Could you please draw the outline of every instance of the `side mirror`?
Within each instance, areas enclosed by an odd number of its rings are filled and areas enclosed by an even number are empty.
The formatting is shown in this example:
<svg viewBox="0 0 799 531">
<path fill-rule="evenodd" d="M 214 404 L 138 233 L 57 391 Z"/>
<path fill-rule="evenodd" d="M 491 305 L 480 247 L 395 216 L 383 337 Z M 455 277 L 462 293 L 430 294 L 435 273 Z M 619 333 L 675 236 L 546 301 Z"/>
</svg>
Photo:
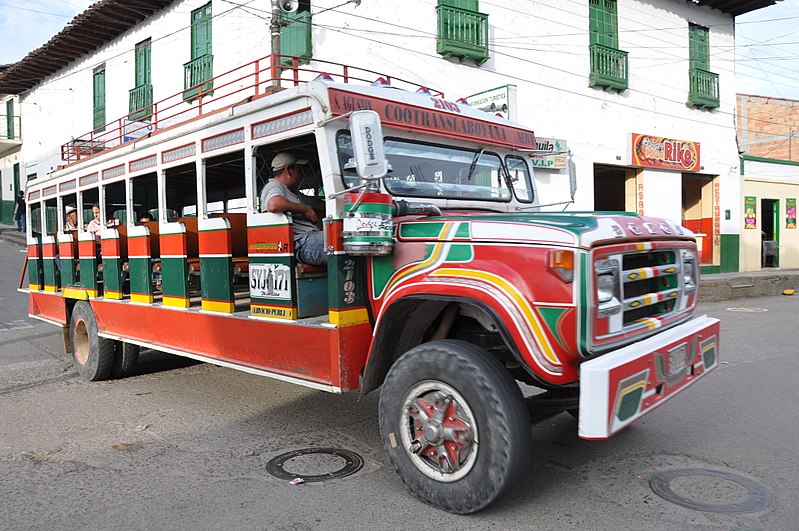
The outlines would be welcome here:
<svg viewBox="0 0 799 531">
<path fill-rule="evenodd" d="M 570 152 L 569 152 L 567 160 L 569 178 L 570 190 L 570 197 L 573 202 L 574 200 L 577 188 L 576 167 L 573 160 Z"/>
<path fill-rule="evenodd" d="M 388 163 L 384 152 L 382 128 L 379 116 L 375 111 L 365 110 L 352 112 L 350 119 L 350 128 L 355 166 L 358 176 L 366 180 L 380 179 L 388 173 Z"/>
</svg>

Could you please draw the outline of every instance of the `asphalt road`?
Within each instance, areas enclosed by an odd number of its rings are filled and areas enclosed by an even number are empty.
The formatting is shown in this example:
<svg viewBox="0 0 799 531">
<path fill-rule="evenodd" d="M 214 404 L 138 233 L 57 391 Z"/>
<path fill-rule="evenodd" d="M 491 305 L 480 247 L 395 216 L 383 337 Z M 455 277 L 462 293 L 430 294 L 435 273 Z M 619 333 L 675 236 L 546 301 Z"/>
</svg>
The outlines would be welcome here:
<svg viewBox="0 0 799 531">
<path fill-rule="evenodd" d="M 422 504 L 407 491 L 384 457 L 376 424 L 377 393 L 358 402 L 357 396 L 337 396 L 231 370 L 153 352 L 144 353 L 137 374 L 124 380 L 90 383 L 78 379 L 64 350 L 59 329 L 26 317 L 27 298 L 15 290 L 23 257 L 21 247 L 0 241 L 0 372 L 0 529 L 261 529 L 278 530 L 411 529 L 731 529 L 795 530 L 799 519 L 799 461 L 797 457 L 799 395 L 794 378 L 799 376 L 796 335 L 799 297 L 763 298 L 705 305 L 699 310 L 722 319 L 721 366 L 703 381 L 607 442 L 589 442 L 576 438 L 576 421 L 564 413 L 533 426 L 532 461 L 525 478 L 509 496 L 477 515 L 455 516 Z M 285 452 L 312 447 L 337 447 L 362 456 L 364 468 L 349 477 L 295 486 L 266 472 L 267 461 Z M 770 500 L 768 507 L 749 514 L 727 514 L 681 507 L 654 494 L 648 483 L 657 472 L 696 468 L 739 475 L 765 490 L 753 496 L 739 483 L 713 476 L 690 475 L 670 481 L 671 490 L 689 501 L 718 505 Z M 327 473 L 344 464 L 339 457 L 308 456 L 287 462 L 286 469 L 299 474 Z"/>
</svg>

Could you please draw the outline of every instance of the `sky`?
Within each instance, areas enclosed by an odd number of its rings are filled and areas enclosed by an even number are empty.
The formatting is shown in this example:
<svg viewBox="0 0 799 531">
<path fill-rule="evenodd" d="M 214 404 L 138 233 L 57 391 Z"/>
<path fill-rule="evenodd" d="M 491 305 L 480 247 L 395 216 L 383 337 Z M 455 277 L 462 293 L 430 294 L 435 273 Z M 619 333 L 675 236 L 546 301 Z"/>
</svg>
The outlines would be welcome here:
<svg viewBox="0 0 799 531">
<path fill-rule="evenodd" d="M 799 0 L 785 0 L 775 5 L 736 18 L 736 92 L 794 99 L 799 100 Z M 3 37 L 3 43 L 0 47 L 0 64 L 10 64 L 22 59 L 27 53 L 41 46 L 57 33 L 76 15 L 84 10 L 96 0 L 0 0 L 0 33 Z"/>
</svg>

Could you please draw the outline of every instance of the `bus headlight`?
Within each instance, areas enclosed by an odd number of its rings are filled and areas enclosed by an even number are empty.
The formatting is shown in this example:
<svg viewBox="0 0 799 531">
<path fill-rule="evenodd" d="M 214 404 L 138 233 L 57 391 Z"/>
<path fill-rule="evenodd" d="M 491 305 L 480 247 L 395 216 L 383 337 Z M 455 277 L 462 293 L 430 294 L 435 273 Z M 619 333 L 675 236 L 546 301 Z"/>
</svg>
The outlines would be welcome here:
<svg viewBox="0 0 799 531">
<path fill-rule="evenodd" d="M 692 251 L 683 251 L 682 256 L 683 285 L 686 293 L 690 293 L 696 290 L 697 286 L 697 274 L 698 270 L 696 260 L 696 254 Z"/>
<path fill-rule="evenodd" d="M 615 314 L 619 312 L 621 308 L 620 297 L 621 299 L 619 279 L 619 264 L 618 260 L 612 259 L 603 260 L 597 261 L 595 265 L 595 285 L 599 316 L 605 316 Z"/>
</svg>

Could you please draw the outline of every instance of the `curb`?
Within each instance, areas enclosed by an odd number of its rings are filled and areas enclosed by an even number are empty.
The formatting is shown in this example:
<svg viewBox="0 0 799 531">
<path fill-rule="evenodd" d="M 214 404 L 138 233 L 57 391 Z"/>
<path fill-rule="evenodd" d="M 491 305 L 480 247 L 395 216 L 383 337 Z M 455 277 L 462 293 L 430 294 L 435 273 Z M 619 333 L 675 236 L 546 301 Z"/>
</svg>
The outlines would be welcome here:
<svg viewBox="0 0 799 531">
<path fill-rule="evenodd" d="M 799 290 L 799 270 L 774 270 L 772 271 L 764 271 L 733 273 L 703 276 L 700 281 L 699 298 L 700 303 L 760 297 L 777 296 L 782 295 L 785 289 Z"/>
</svg>

